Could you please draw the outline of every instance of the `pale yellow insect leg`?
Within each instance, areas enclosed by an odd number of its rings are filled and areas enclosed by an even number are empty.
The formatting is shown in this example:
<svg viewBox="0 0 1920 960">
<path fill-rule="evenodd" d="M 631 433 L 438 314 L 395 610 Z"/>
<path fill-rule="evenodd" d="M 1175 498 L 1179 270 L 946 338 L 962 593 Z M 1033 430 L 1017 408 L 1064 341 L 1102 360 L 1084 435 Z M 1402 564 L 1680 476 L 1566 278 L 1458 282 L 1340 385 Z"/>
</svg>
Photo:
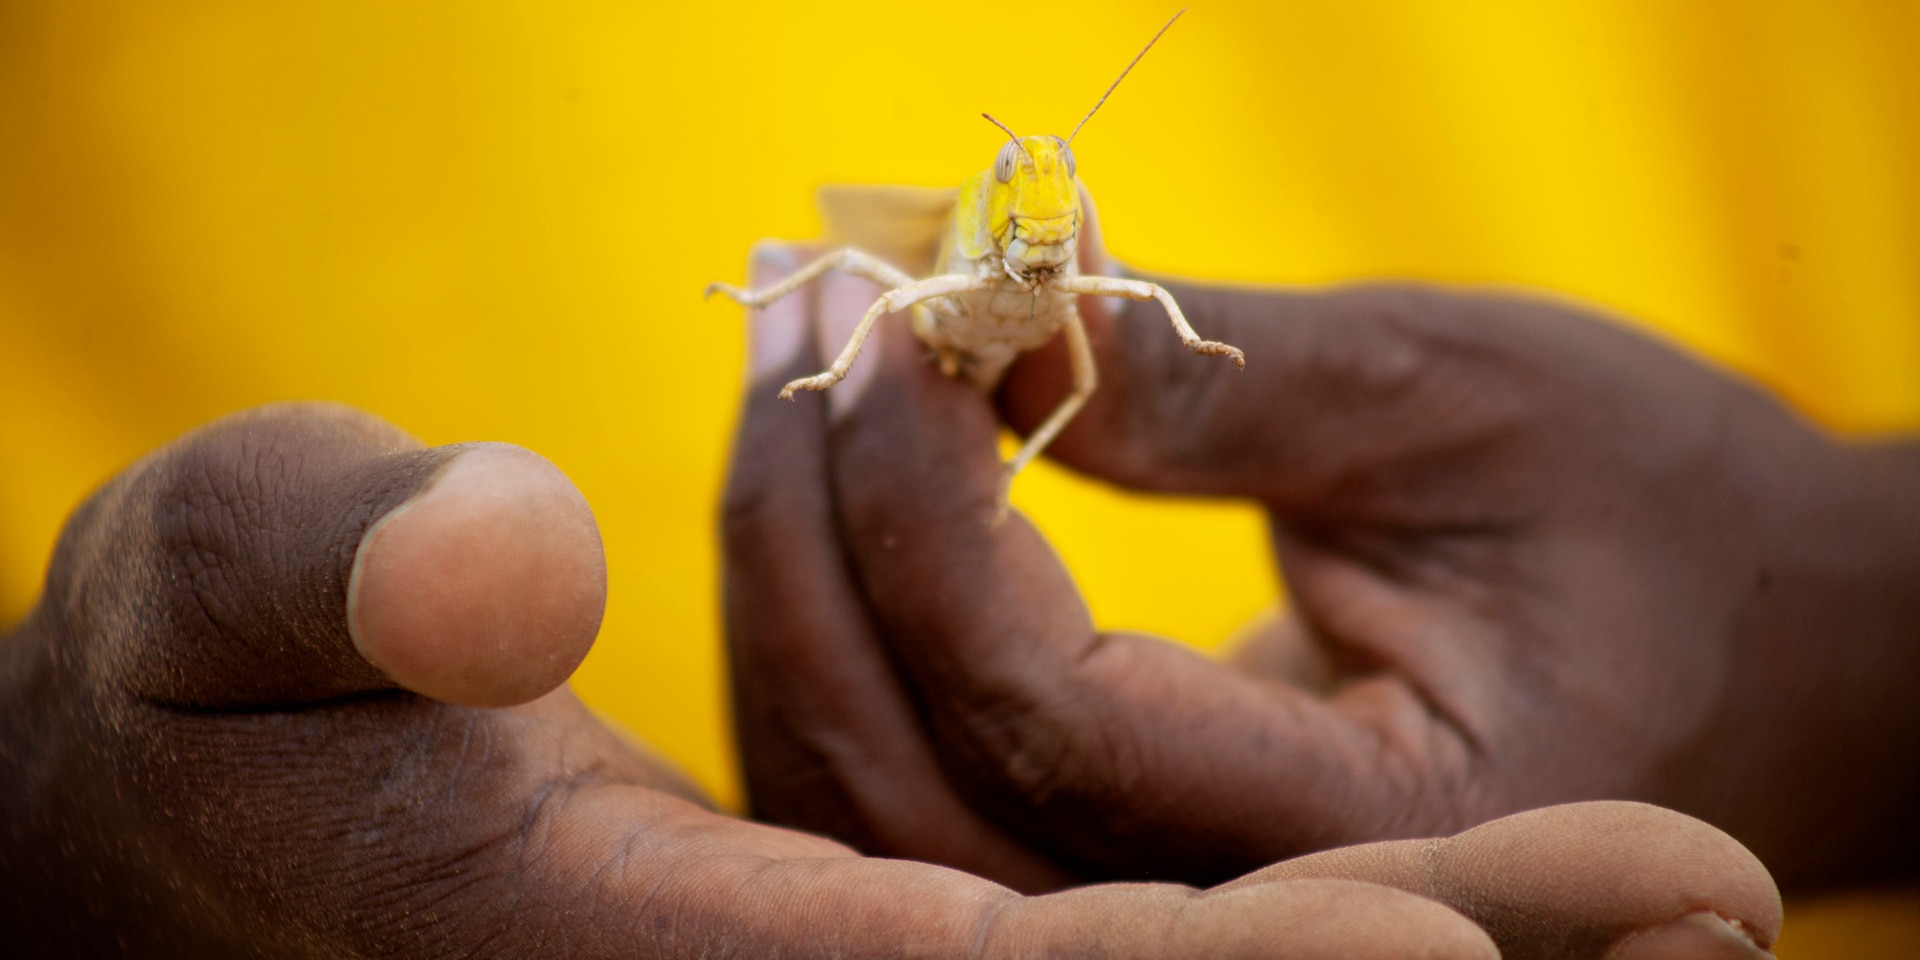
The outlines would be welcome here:
<svg viewBox="0 0 1920 960">
<path fill-rule="evenodd" d="M 1187 322 L 1177 304 L 1168 292 L 1156 284 L 1144 281 L 1092 276 L 1063 277 L 1052 284 L 1055 288 L 1083 295 L 1118 296 L 1138 301 L 1157 300 L 1163 305 L 1177 334 L 1188 349 L 1195 353 L 1228 357 L 1237 367 L 1245 368 L 1244 353 L 1237 348 L 1221 342 L 1202 340 Z"/>
<path fill-rule="evenodd" d="M 1062 323 L 1069 352 L 1071 368 L 1071 389 L 1069 394 L 1031 435 L 1011 459 L 1003 466 L 996 502 L 995 526 L 1002 521 L 1007 513 L 1012 479 L 1044 449 L 1079 411 L 1098 386 L 1098 373 L 1085 329 L 1077 311 L 1067 311 Z"/>
<path fill-rule="evenodd" d="M 988 283 L 966 274 L 951 274 L 911 282 L 883 294 L 865 313 L 848 342 L 828 370 L 812 377 L 798 379 L 786 384 L 778 396 L 783 399 L 791 399 L 796 390 L 824 390 L 844 378 L 857 356 L 862 345 L 879 317 L 928 299 L 988 288 Z"/>
<path fill-rule="evenodd" d="M 746 290 L 732 285 L 718 282 L 709 284 L 703 295 L 710 296 L 717 291 L 741 304 L 750 307 L 762 307 L 787 295 L 827 270 L 836 269 L 868 279 L 890 288 L 904 287 L 915 282 L 912 276 L 876 257 L 855 248 L 844 248 L 818 258 L 777 283 L 757 291 Z"/>
</svg>

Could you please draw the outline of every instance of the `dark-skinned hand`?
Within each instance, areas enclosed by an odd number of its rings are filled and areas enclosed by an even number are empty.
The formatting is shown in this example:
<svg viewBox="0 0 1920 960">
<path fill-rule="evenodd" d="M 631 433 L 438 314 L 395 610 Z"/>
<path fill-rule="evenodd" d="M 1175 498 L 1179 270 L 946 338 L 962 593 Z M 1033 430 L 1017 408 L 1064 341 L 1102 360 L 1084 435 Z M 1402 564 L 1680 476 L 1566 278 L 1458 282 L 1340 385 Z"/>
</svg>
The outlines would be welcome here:
<svg viewBox="0 0 1920 960">
<path fill-rule="evenodd" d="M 1528 820 L 1505 821 L 1430 847 L 1358 847 L 1343 859 L 1298 861 L 1213 893 L 1167 884 L 1106 885 L 1035 897 L 941 866 L 866 858 L 831 840 L 733 819 L 705 807 L 677 774 L 598 723 L 560 684 L 595 638 L 605 597 L 604 563 L 592 514 L 563 474 L 527 450 L 492 443 L 428 449 L 374 418 L 335 406 L 265 408 L 217 422 L 146 458 L 92 496 L 65 526 L 37 608 L 0 646 L 0 953 L 24 957 L 1048 957 L 1493 958 L 1496 947 L 1477 925 L 1424 893 L 1436 886 L 1505 906 L 1519 922 L 1552 922 L 1510 868 L 1546 869 L 1571 851 L 1537 844 Z M 1587 951 L 1624 939 L 1641 957 L 1727 939 L 1727 917 L 1770 939 L 1778 912 L 1765 872 L 1725 837 L 1692 820 L 1635 809 L 1615 813 L 1698 855 L 1693 870 L 1643 872 L 1645 846 L 1586 874 L 1615 888 L 1611 914 L 1560 936 Z M 1678 917 L 1681 925 L 1646 933 L 1647 920 Z"/>
<path fill-rule="evenodd" d="M 1199 333 L 1246 349 L 1247 371 L 1185 352 L 1158 307 L 1082 301 L 1103 379 L 1098 393 L 1048 453 L 1073 468 L 1136 490 L 1251 498 L 1267 508 L 1293 611 L 1221 663 L 1156 638 L 1098 631 L 1057 556 L 1020 516 L 991 527 L 998 468 L 994 410 L 964 383 L 940 377 L 899 316 L 884 320 L 848 380 L 794 407 L 771 400 L 780 380 L 820 370 L 879 290 L 858 279 L 829 275 L 811 302 L 804 292 L 761 312 L 761 366 L 737 445 L 726 532 L 727 608 L 739 733 L 755 814 L 839 837 L 867 852 L 950 863 L 1031 890 L 1087 879 L 1152 878 L 1207 884 L 1310 851 L 1389 838 L 1441 837 L 1519 811 L 1596 798 L 1637 799 L 1685 811 L 1725 827 L 1799 884 L 1912 865 L 1920 703 L 1902 690 L 1918 672 L 1916 521 L 1911 454 L 1840 446 L 1756 391 L 1643 336 L 1568 308 L 1519 297 L 1377 287 L 1310 295 L 1173 287 Z M 1521 850 L 1560 849 L 1551 865 L 1489 857 L 1476 884 L 1504 874 L 1565 927 L 1612 908 L 1620 875 L 1654 888 L 1707 860 L 1663 838 L 1647 807 L 1575 805 L 1533 814 Z M 1029 430 L 1065 395 L 1069 366 L 1058 342 L 1019 363 L 996 398 L 1007 422 Z M 1444 898 L 1486 925 L 1512 956 L 1535 950 L 1511 909 L 1462 895 Z M 765 247 L 753 283 L 770 283 L 815 251 Z"/>
</svg>

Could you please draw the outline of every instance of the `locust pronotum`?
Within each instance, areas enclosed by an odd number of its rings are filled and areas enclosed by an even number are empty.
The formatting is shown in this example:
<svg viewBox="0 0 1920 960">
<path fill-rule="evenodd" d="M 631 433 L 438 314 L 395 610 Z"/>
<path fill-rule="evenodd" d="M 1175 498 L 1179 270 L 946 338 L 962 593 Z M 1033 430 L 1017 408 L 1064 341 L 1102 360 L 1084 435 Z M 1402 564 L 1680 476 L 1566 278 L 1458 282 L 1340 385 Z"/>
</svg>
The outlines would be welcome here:
<svg viewBox="0 0 1920 960">
<path fill-rule="evenodd" d="M 1179 337 L 1192 352 L 1227 357 L 1238 367 L 1245 368 L 1240 349 L 1198 337 L 1169 293 L 1153 282 L 1079 274 L 1076 253 L 1082 212 L 1071 141 L 1135 65 L 1184 10 L 1164 24 L 1068 136 L 1019 136 L 989 115 L 984 115 L 1008 135 L 992 167 L 967 179 L 957 192 L 941 192 L 949 212 L 940 242 L 935 275 L 922 280 L 864 250 L 849 246 L 826 255 L 762 290 L 746 290 L 723 283 L 709 284 L 706 293 L 721 292 L 749 308 L 759 308 L 787 295 L 828 269 L 839 269 L 874 281 L 889 288 L 867 311 L 829 370 L 785 384 L 779 397 L 790 400 L 796 390 L 825 390 L 845 377 L 878 317 L 912 307 L 914 333 L 935 350 L 941 370 L 949 376 L 963 373 L 982 390 L 991 390 L 1018 353 L 1040 346 L 1064 329 L 1071 357 L 1072 391 L 1003 467 L 996 506 L 1003 515 L 1012 477 L 1031 461 L 1076 414 L 1097 386 L 1097 370 L 1075 299 L 1082 294 L 1160 301 Z"/>
</svg>

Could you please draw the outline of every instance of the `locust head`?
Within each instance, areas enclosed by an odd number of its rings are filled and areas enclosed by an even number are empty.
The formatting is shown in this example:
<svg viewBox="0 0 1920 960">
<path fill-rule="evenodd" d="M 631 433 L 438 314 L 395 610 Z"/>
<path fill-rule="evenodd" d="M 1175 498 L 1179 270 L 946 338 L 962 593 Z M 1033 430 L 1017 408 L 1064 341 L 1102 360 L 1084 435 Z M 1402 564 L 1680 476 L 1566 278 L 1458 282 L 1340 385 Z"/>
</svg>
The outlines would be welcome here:
<svg viewBox="0 0 1920 960">
<path fill-rule="evenodd" d="M 990 115 L 982 115 L 1009 135 L 996 160 L 986 205 L 987 229 L 1001 253 L 1008 273 L 1027 282 L 1046 279 L 1064 267 L 1074 257 L 1080 216 L 1075 163 L 1069 144 L 1130 71 L 1184 10 L 1171 17 L 1123 70 L 1068 137 L 1018 135 Z"/>
<path fill-rule="evenodd" d="M 1023 277 L 1055 271 L 1074 256 L 1080 213 L 1073 154 L 1061 138 L 1048 136 L 1031 136 L 1007 140 L 996 159 L 988 207 L 988 228 L 1010 272 Z"/>
</svg>

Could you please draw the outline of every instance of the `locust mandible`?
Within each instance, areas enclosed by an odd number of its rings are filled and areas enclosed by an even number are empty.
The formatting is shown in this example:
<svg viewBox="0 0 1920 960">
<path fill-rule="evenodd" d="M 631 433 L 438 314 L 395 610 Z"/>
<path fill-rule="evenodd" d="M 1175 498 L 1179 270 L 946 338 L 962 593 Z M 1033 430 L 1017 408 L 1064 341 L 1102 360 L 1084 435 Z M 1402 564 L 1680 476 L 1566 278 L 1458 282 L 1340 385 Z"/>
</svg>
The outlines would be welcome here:
<svg viewBox="0 0 1920 960">
<path fill-rule="evenodd" d="M 920 280 L 878 256 L 853 246 L 834 251 L 762 290 L 746 290 L 723 283 L 710 284 L 705 293 L 721 292 L 749 308 L 760 308 L 791 293 L 828 269 L 840 269 L 890 288 L 867 311 L 829 370 L 787 383 L 778 396 L 790 400 L 796 390 L 825 390 L 845 377 L 877 319 L 913 307 L 913 330 L 935 352 L 943 374 L 964 376 L 982 390 L 991 391 L 1020 352 L 1038 347 L 1063 330 L 1070 354 L 1072 391 L 1003 466 L 996 515 L 1004 515 L 1011 481 L 1073 418 L 1096 388 L 1098 373 L 1076 301 L 1083 294 L 1162 303 L 1178 337 L 1193 353 L 1226 357 L 1244 370 L 1244 354 L 1236 347 L 1198 337 L 1167 290 L 1147 281 L 1078 274 L 1077 249 L 1082 213 L 1071 141 L 1135 65 L 1181 14 L 1177 12 L 1133 59 L 1068 137 L 1019 135 L 983 113 L 1008 136 L 991 167 L 967 179 L 956 192 L 942 192 L 949 210 L 933 276 Z"/>
</svg>

